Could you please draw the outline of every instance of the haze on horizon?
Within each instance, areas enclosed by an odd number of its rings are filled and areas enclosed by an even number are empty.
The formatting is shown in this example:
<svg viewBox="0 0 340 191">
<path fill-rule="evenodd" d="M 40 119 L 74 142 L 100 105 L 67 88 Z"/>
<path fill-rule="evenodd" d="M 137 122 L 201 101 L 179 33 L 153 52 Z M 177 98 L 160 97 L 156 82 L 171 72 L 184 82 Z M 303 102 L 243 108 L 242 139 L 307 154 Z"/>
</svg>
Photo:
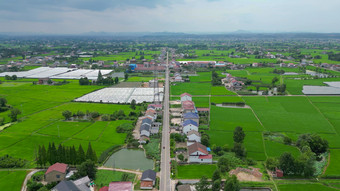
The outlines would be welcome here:
<svg viewBox="0 0 340 191">
<path fill-rule="evenodd" d="M 93 31 L 98 32 L 161 32 L 165 31 L 170 32 L 189 32 L 206 33 L 221 33 L 242 30 L 257 32 L 303 32 L 340 33 L 340 27 L 339 23 L 340 13 L 340 1 L 334 0 L 325 0 L 321 1 L 317 0 L 59 0 L 53 0 L 49 1 L 43 0 L 5 0 L 0 2 L 0 32 L 20 32 L 58 34 L 79 34 Z"/>
</svg>

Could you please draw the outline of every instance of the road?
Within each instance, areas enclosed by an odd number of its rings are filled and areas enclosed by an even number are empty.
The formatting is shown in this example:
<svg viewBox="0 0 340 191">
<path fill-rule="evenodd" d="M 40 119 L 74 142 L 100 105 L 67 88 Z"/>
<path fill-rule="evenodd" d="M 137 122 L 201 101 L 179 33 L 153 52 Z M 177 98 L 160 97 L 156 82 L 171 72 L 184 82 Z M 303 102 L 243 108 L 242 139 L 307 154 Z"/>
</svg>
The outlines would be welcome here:
<svg viewBox="0 0 340 191">
<path fill-rule="evenodd" d="M 169 123 L 170 125 L 169 118 L 169 67 L 168 52 L 167 54 L 166 70 L 165 79 L 164 91 L 163 112 L 163 121 L 162 142 L 161 162 L 160 181 L 160 190 L 163 191 L 169 191 L 171 190 L 170 169 L 170 131 Z"/>
<path fill-rule="evenodd" d="M 27 189 L 27 184 L 28 180 L 30 180 L 33 175 L 37 172 L 44 170 L 45 169 L 32 169 L 32 171 L 26 175 L 25 179 L 22 186 L 21 191 L 26 191 Z"/>
</svg>

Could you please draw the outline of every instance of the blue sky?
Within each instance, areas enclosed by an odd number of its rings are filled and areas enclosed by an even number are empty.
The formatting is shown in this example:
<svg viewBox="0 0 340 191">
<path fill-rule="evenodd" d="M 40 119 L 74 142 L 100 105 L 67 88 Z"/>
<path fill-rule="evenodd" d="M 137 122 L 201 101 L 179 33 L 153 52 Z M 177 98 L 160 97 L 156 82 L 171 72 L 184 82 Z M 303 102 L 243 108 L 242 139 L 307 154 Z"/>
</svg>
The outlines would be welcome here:
<svg viewBox="0 0 340 191">
<path fill-rule="evenodd" d="M 104 31 L 109 32 L 187 32 L 208 33 L 213 32 L 217 33 L 224 32 L 230 32 L 238 30 L 243 30 L 259 32 L 340 32 L 340 0 L 227 0 L 0 0 L 0 32 L 27 32 L 42 33 L 65 34 L 75 34 L 93 31 L 98 32 Z"/>
</svg>

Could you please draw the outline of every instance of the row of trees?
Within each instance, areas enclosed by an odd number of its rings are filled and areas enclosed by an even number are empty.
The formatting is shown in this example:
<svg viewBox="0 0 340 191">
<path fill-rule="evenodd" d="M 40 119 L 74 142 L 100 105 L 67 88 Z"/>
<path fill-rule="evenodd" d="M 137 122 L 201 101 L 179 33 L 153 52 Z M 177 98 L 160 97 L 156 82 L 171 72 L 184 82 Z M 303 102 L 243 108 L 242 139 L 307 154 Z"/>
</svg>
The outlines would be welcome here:
<svg viewBox="0 0 340 191">
<path fill-rule="evenodd" d="M 215 86 L 222 85 L 221 78 L 219 77 L 217 72 L 216 71 L 212 71 L 212 85 Z"/>
<path fill-rule="evenodd" d="M 75 147 L 76 146 L 64 146 L 60 144 L 56 147 L 54 142 L 50 143 L 49 144 L 47 150 L 44 145 L 40 146 L 39 144 L 39 147 L 36 159 L 37 164 L 41 166 L 44 166 L 49 163 L 49 164 L 53 164 L 57 162 L 65 163 L 74 165 L 82 163 L 88 159 L 95 162 L 97 161 L 97 156 L 95 150 L 93 150 L 90 142 L 89 141 L 87 152 L 86 150 L 86 154 L 80 144 L 77 151 Z"/>
<path fill-rule="evenodd" d="M 17 76 L 16 75 L 8 76 L 10 75 L 5 75 L 5 79 L 8 80 L 17 80 Z"/>
</svg>

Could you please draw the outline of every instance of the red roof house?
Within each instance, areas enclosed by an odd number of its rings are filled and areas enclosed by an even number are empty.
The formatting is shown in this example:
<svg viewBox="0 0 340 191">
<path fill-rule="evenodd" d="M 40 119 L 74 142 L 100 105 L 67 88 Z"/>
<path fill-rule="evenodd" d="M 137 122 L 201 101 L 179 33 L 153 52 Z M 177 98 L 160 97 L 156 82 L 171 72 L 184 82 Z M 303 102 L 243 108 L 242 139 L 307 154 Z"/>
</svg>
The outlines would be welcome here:
<svg viewBox="0 0 340 191">
<path fill-rule="evenodd" d="M 52 165 L 47 169 L 47 170 L 45 174 L 45 181 L 49 183 L 61 181 L 65 179 L 67 173 L 68 167 L 68 165 L 63 163 L 56 163 Z"/>
</svg>

